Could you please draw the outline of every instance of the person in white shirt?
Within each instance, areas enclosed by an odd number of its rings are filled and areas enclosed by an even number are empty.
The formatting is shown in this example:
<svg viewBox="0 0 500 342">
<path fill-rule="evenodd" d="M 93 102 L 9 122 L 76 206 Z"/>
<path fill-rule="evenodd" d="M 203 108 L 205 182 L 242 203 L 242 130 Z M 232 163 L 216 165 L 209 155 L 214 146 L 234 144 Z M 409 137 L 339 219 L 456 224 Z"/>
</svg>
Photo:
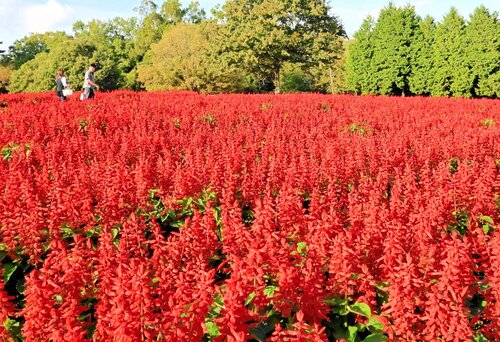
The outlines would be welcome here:
<svg viewBox="0 0 500 342">
<path fill-rule="evenodd" d="M 85 74 L 84 83 L 83 85 L 84 91 L 81 97 L 82 100 L 86 100 L 89 99 L 94 98 L 95 94 L 94 93 L 94 89 L 95 89 L 99 90 L 99 86 L 95 81 L 94 73 L 96 69 L 96 65 L 94 64 L 90 64 L 89 68 Z"/>
</svg>

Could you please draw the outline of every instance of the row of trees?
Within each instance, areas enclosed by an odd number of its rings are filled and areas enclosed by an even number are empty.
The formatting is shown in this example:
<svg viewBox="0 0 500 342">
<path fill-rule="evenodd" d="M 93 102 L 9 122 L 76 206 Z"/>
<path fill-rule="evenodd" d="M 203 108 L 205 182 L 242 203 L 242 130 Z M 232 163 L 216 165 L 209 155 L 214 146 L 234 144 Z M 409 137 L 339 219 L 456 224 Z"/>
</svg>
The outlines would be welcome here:
<svg viewBox="0 0 500 342">
<path fill-rule="evenodd" d="M 197 2 L 193 2 L 186 8 L 181 8 L 179 1 L 167 0 L 160 9 L 151 1 L 144 0 L 138 10 L 139 18 L 124 19 L 119 17 L 106 22 L 95 20 L 85 23 L 78 21 L 73 25 L 73 31 L 71 35 L 63 32 L 50 32 L 43 34 L 32 34 L 15 42 L 1 58 L 0 76 L 5 69 L 11 73 L 7 90 L 14 92 L 33 92 L 53 89 L 56 70 L 60 68 L 64 69 L 70 81 L 74 83 L 82 82 L 83 75 L 89 63 L 93 62 L 97 64 L 99 69 L 97 76 L 103 89 L 109 90 L 122 88 L 137 89 L 141 87 L 137 80 L 137 66 L 152 44 L 160 39 L 165 28 L 182 20 L 196 21 L 198 16 L 205 16 L 204 11 L 200 9 Z M 3 85 L 7 83 L 4 78 Z"/>
<path fill-rule="evenodd" d="M 398 7 L 390 4 L 380 12 L 378 20 L 368 17 L 354 36 L 349 48 L 346 64 L 346 90 L 361 94 L 453 96 L 458 97 L 500 97 L 500 23 L 497 12 L 491 13 L 483 6 L 477 7 L 467 23 L 453 7 L 441 22 L 437 23 L 429 16 L 423 19 L 417 16 L 413 7 Z"/>
<path fill-rule="evenodd" d="M 138 10 L 139 17 L 128 19 L 119 18 L 106 22 L 95 20 L 88 23 L 76 22 L 71 35 L 61 32 L 51 32 L 43 34 L 33 34 L 15 42 L 0 61 L 6 71 L 10 72 L 8 90 L 13 92 L 50 90 L 54 87 L 54 76 L 57 69 L 63 68 L 72 83 L 79 82 L 89 62 L 98 63 L 97 77 L 103 89 L 115 89 L 122 88 L 156 90 L 171 89 L 188 89 L 207 92 L 250 91 L 291 91 L 320 89 L 322 81 L 313 81 L 310 70 L 319 74 L 318 69 L 328 69 L 341 53 L 340 37 L 345 34 L 336 17 L 329 15 L 330 9 L 323 0 L 229 0 L 221 7 L 215 8 L 209 20 L 197 1 L 183 8 L 179 0 L 167 0 L 160 6 L 150 0 L 144 0 Z M 298 83 L 303 89 L 296 89 Z"/>
<path fill-rule="evenodd" d="M 196 0 L 184 8 L 178 0 L 167 0 L 161 4 L 148 0 L 143 0 L 136 18 L 127 19 L 119 18 L 105 22 L 95 20 L 88 23 L 75 22 L 72 34 L 57 32 L 31 35 L 15 42 L 0 58 L 0 87 L 13 92 L 53 90 L 55 70 L 63 67 L 72 83 L 79 83 L 89 62 L 98 63 L 97 77 L 105 90 L 122 88 L 154 90 L 185 89 L 206 92 L 284 92 L 307 91 L 366 94 L 455 96 L 460 97 L 498 97 L 500 93 L 500 21 L 496 12 L 491 13 L 483 6 L 477 8 L 467 23 L 453 7 L 439 24 L 432 17 L 420 18 L 412 6 L 398 7 L 391 3 L 381 11 L 377 21 L 368 16 L 352 39 L 348 40 L 340 23 L 324 0 L 227 0 L 224 5 L 215 8 L 209 18 Z"/>
</svg>

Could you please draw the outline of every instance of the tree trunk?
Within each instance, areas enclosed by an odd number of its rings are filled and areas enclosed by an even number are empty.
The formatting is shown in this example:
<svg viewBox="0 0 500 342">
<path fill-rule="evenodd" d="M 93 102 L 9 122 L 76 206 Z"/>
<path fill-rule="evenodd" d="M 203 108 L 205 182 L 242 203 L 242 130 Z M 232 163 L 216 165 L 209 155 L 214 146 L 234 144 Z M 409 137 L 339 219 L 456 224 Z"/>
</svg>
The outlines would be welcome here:
<svg viewBox="0 0 500 342">
<path fill-rule="evenodd" d="M 280 80 L 280 70 L 279 68 L 275 71 L 274 76 L 275 95 L 281 93 Z"/>
<path fill-rule="evenodd" d="M 329 68 L 330 85 L 331 94 L 334 94 L 334 89 L 333 72 L 331 66 Z"/>
</svg>

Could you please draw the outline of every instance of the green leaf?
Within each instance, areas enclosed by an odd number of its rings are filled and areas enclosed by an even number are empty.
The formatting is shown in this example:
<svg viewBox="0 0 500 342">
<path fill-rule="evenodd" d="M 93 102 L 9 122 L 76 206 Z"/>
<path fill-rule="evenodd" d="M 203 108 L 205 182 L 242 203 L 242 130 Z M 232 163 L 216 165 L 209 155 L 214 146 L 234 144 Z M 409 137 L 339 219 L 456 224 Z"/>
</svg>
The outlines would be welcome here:
<svg viewBox="0 0 500 342">
<path fill-rule="evenodd" d="M 22 341 L 21 326 L 20 322 L 10 318 L 8 316 L 3 324 L 3 326 L 8 333 L 12 339 L 12 341 Z"/>
<path fill-rule="evenodd" d="M 213 303 L 210 306 L 210 308 L 209 317 L 213 318 L 218 316 L 219 314 L 220 316 L 221 311 L 224 307 L 224 297 L 218 293 L 216 293 L 214 299 Z"/>
<path fill-rule="evenodd" d="M 345 316 L 348 315 L 349 311 L 346 306 L 345 308 L 344 306 L 342 307 L 341 307 L 337 310 L 332 311 L 335 313 L 337 313 L 341 316 Z"/>
<path fill-rule="evenodd" d="M 260 342 L 264 342 L 267 340 L 266 331 L 260 326 L 258 327 L 249 329 L 249 333 L 258 341 Z"/>
<path fill-rule="evenodd" d="M 380 333 L 375 333 L 366 337 L 363 341 L 364 342 L 385 342 L 389 339 L 384 334 Z"/>
<path fill-rule="evenodd" d="M 111 231 L 112 238 L 113 240 L 116 239 L 119 234 L 120 230 L 117 228 L 112 228 Z"/>
<path fill-rule="evenodd" d="M 203 199 L 201 198 L 199 198 L 194 201 L 197 206 L 202 209 L 205 208 L 205 203 Z"/>
<path fill-rule="evenodd" d="M 495 120 L 491 118 L 486 118 L 488 119 L 485 119 L 483 123 L 486 128 L 490 127 L 491 126 L 495 125 Z"/>
<path fill-rule="evenodd" d="M 274 296 L 275 292 L 279 291 L 279 287 L 274 285 L 269 285 L 271 286 L 267 286 L 264 290 L 264 294 L 269 298 L 275 297 Z"/>
<path fill-rule="evenodd" d="M 303 242 L 298 242 L 297 245 L 297 252 L 300 254 L 307 252 L 308 247 L 307 243 Z"/>
<path fill-rule="evenodd" d="M 218 293 L 217 293 L 214 300 L 214 303 L 221 307 L 225 306 L 224 305 L 224 297 Z"/>
<path fill-rule="evenodd" d="M 275 328 L 276 324 L 280 322 L 282 318 L 279 314 L 271 314 L 266 321 L 261 323 L 257 327 L 249 329 L 249 332 L 257 341 L 262 342 L 266 342 L 267 340 L 267 335 L 271 333 Z"/>
<path fill-rule="evenodd" d="M 244 304 L 246 306 L 248 306 L 253 300 L 256 296 L 256 294 L 257 293 L 253 292 L 249 294 Z"/>
<path fill-rule="evenodd" d="M 66 224 L 65 224 L 59 228 L 62 234 L 64 239 L 70 238 L 74 236 L 76 232 L 71 227 Z"/>
<path fill-rule="evenodd" d="M 14 273 L 17 270 L 18 266 L 17 264 L 12 263 L 8 263 L 4 265 L 3 276 L 4 283 L 7 284 Z"/>
<path fill-rule="evenodd" d="M 209 321 L 205 323 L 207 330 L 208 335 L 213 337 L 220 336 L 221 334 L 219 328 L 216 323 Z"/>
<path fill-rule="evenodd" d="M 25 282 L 25 278 L 20 278 L 16 283 L 16 289 L 20 294 L 24 294 L 24 293 L 26 289 Z"/>
<path fill-rule="evenodd" d="M 367 329 L 372 333 L 378 333 L 383 331 L 384 327 L 384 325 L 376 319 L 374 317 L 370 317 L 368 322 L 367 325 Z"/>
<path fill-rule="evenodd" d="M 186 211 L 191 205 L 193 201 L 193 198 L 191 197 L 187 197 L 189 198 L 185 198 L 182 203 L 184 211 Z"/>
<path fill-rule="evenodd" d="M 55 295 L 51 298 L 53 298 L 56 303 L 56 304 L 61 305 L 63 302 L 63 297 L 60 295 Z"/>
<path fill-rule="evenodd" d="M 348 310 L 351 312 L 361 315 L 365 317 L 371 317 L 371 312 L 370 308 L 367 304 L 363 303 L 355 303 L 351 305 L 348 305 Z"/>
<path fill-rule="evenodd" d="M 176 220 L 175 220 L 169 225 L 174 228 L 179 228 L 184 227 L 185 223 L 186 222 L 182 219 L 178 219 Z"/>
<path fill-rule="evenodd" d="M 494 222 L 492 218 L 488 216 L 479 216 L 478 218 L 479 220 L 490 224 L 494 224 Z"/>
<path fill-rule="evenodd" d="M 358 339 L 358 327 L 356 326 L 348 326 L 347 337 L 347 341 L 350 342 L 356 342 Z"/>
<path fill-rule="evenodd" d="M 494 222 L 492 218 L 488 216 L 479 216 L 478 218 L 479 222 L 482 226 L 483 231 L 486 235 L 487 234 L 495 228 Z"/>
<path fill-rule="evenodd" d="M 91 317 L 92 313 L 90 312 L 86 312 L 82 313 L 79 317 L 78 315 L 77 320 L 79 322 L 83 322 L 88 320 Z"/>
<path fill-rule="evenodd" d="M 476 342 L 488 342 L 488 340 L 485 336 L 481 334 L 478 334 L 474 336 L 473 341 Z"/>
<path fill-rule="evenodd" d="M 347 340 L 348 336 L 348 332 L 346 327 L 342 321 L 341 319 L 335 319 L 333 322 L 329 320 L 328 324 L 332 329 L 333 335 L 336 339 L 341 340 Z"/>
<path fill-rule="evenodd" d="M 334 306 L 334 307 L 341 306 L 346 306 L 348 302 L 347 299 L 340 297 L 329 297 L 324 300 L 324 301 L 327 305 Z"/>
</svg>

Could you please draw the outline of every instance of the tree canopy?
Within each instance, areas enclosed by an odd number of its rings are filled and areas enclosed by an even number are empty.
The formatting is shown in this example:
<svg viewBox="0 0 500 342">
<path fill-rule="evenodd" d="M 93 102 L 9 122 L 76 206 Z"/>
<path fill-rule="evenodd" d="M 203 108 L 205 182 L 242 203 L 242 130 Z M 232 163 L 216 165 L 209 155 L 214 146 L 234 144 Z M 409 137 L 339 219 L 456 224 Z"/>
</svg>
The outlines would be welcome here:
<svg viewBox="0 0 500 342">
<path fill-rule="evenodd" d="M 498 97 L 500 93 L 500 15 L 480 5 L 466 20 L 453 7 L 439 22 L 431 17 L 420 18 L 412 6 L 398 6 L 391 2 L 375 17 L 367 17 L 351 39 L 347 38 L 334 8 L 326 0 L 227 0 L 208 15 L 198 1 L 184 2 L 177 0 L 140 0 L 136 17 L 125 19 L 78 21 L 74 23 L 72 32 L 51 32 L 29 35 L 0 50 L 0 91 L 31 92 L 54 90 L 56 70 L 63 69 L 75 89 L 79 88 L 89 63 L 97 63 L 96 77 L 103 90 L 126 89 L 146 90 L 183 89 L 205 92 L 301 92 L 305 91 L 337 93 L 474 97 Z"/>
<path fill-rule="evenodd" d="M 374 52 L 372 38 L 372 31 L 374 23 L 373 17 L 368 16 L 363 22 L 359 30 L 355 34 L 349 48 L 346 61 L 346 76 L 347 88 L 348 90 L 357 94 L 366 94 L 375 92 L 375 89 L 371 80 L 372 74 L 372 58 Z"/>
<path fill-rule="evenodd" d="M 77 90 L 83 82 L 83 76 L 90 63 L 95 63 L 99 66 L 96 75 L 103 90 L 109 90 L 129 87 L 133 88 L 135 80 L 129 82 L 127 76 L 136 67 L 136 61 L 130 57 L 133 46 L 131 42 L 132 32 L 135 26 L 135 19 L 126 20 L 118 18 L 111 21 L 105 22 L 94 20 L 86 24 L 82 22 L 76 22 L 73 27 L 73 36 L 65 35 L 59 35 L 57 40 L 46 45 L 45 51 L 40 52 L 13 72 L 9 87 L 10 92 L 35 92 L 53 89 L 55 76 L 58 69 L 64 69 L 69 81 Z"/>
<path fill-rule="evenodd" d="M 500 84 L 500 32 L 497 12 L 491 13 L 483 6 L 477 8 L 468 22 L 453 7 L 437 25 L 432 17 L 419 18 L 412 6 L 398 7 L 391 3 L 382 10 L 376 22 L 370 17 L 365 20 L 349 45 L 346 62 L 346 87 L 349 91 L 359 94 L 451 96 L 458 97 L 498 97 Z"/>
<path fill-rule="evenodd" d="M 411 69 L 410 75 L 408 77 L 410 88 L 410 92 L 414 94 L 425 95 L 430 95 L 433 75 L 433 48 L 436 25 L 433 18 L 427 15 L 423 20 L 419 21 L 418 26 L 415 30 L 415 37 L 411 48 L 412 52 Z"/>
<path fill-rule="evenodd" d="M 183 89 L 206 92 L 224 92 L 241 90 L 241 75 L 235 68 L 221 65 L 212 59 L 209 54 L 208 48 L 214 28 L 210 23 L 200 25 L 181 23 L 166 30 L 161 40 L 157 43 L 153 44 L 151 49 L 145 56 L 143 62 L 139 65 L 138 72 L 139 81 L 143 83 L 147 90 L 178 90 Z"/>
<path fill-rule="evenodd" d="M 285 63 L 299 63 L 310 65 L 334 60 L 340 53 L 339 37 L 345 33 L 337 18 L 329 14 L 329 8 L 324 1 L 320 0 L 303 1 L 299 0 L 228 0 L 224 5 L 218 16 L 220 24 L 219 37 L 220 44 L 217 48 L 223 59 L 227 60 L 228 64 L 244 65 L 248 71 L 265 77 L 271 75 L 275 82 L 275 91 L 280 92 L 280 73 Z"/>
<path fill-rule="evenodd" d="M 465 30 L 466 50 L 467 61 L 472 82 L 471 94 L 474 96 L 493 97 L 500 97 L 500 22 L 497 16 L 490 13 L 486 7 L 480 6 L 475 10 L 471 16 L 470 21 Z"/>
<path fill-rule="evenodd" d="M 372 86 L 378 94 L 388 95 L 392 94 L 401 95 L 409 94 L 409 77 L 411 70 L 411 46 L 414 42 L 415 31 L 418 25 L 418 20 L 414 8 L 410 6 L 402 7 L 404 8 L 397 7 L 390 3 L 387 7 L 381 10 L 378 20 L 374 26 L 372 34 L 372 41 L 373 53 L 371 62 Z"/>
</svg>

